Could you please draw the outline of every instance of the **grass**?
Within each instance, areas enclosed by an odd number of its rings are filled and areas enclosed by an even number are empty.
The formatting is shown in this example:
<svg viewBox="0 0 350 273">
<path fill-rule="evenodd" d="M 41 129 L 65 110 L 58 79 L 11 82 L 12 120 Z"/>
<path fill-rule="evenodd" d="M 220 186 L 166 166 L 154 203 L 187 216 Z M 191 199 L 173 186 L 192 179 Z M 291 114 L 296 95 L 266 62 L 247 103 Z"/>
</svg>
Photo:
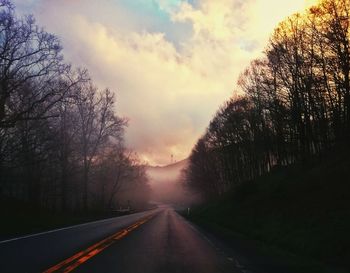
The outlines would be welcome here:
<svg viewBox="0 0 350 273">
<path fill-rule="evenodd" d="M 119 216 L 121 215 L 116 212 L 108 211 L 92 211 L 84 212 L 80 211 L 74 212 L 55 212 L 34 207 L 22 201 L 0 198 L 0 215 L 1 219 L 0 232 L 0 240 L 3 240 L 14 237 L 41 232 L 54 229 L 80 224 L 103 219 Z M 148 210 L 148 207 L 144 208 Z"/>
<path fill-rule="evenodd" d="M 1 221 L 0 230 L 0 240 L 44 231 L 53 229 L 60 228 L 83 223 L 100 219 L 111 217 L 110 215 L 99 213 L 70 213 L 66 214 L 62 213 L 57 213 L 41 210 L 36 210 L 24 207 L 14 210 L 14 208 L 8 209 L 8 202 L 3 202 L 0 203 L 3 207 L 0 212 Z"/>
<path fill-rule="evenodd" d="M 247 182 L 222 198 L 194 209 L 191 218 L 195 222 L 208 226 L 215 230 L 226 233 L 240 234 L 245 237 L 258 242 L 270 249 L 274 248 L 301 258 L 300 261 L 318 261 L 322 264 L 338 267 L 350 268 L 350 161 L 346 152 L 333 154 L 323 161 L 308 167 L 302 166 L 293 166 L 277 169 L 268 174 L 253 181 Z M 316 262 L 312 264 L 319 270 L 313 272 L 322 272 Z"/>
</svg>

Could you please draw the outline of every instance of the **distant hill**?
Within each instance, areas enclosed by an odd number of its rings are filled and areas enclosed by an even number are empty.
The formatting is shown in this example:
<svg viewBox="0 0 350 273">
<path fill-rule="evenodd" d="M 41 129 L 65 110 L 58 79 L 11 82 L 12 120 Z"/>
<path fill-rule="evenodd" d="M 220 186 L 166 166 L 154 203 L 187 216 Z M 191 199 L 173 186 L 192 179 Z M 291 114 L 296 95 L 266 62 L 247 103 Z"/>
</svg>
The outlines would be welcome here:
<svg viewBox="0 0 350 273">
<path fill-rule="evenodd" d="M 180 169 L 187 167 L 189 160 L 188 158 L 187 158 L 180 161 L 164 166 L 147 166 L 148 169 L 155 169 L 160 170 L 158 169 L 167 170 L 172 170 L 182 168 Z"/>
<path fill-rule="evenodd" d="M 183 203 L 188 196 L 185 191 L 181 183 L 181 173 L 188 165 L 189 159 L 185 159 L 178 162 L 164 166 L 146 166 L 146 172 L 149 179 L 153 194 L 152 198 L 156 201 L 170 203 Z"/>
<path fill-rule="evenodd" d="M 182 170 L 186 168 L 188 165 L 189 161 L 187 157 L 186 159 L 179 161 L 175 163 L 164 166 L 146 166 L 146 171 L 150 179 L 150 181 L 151 185 L 157 183 L 167 183 L 174 182 L 178 180 Z"/>
</svg>

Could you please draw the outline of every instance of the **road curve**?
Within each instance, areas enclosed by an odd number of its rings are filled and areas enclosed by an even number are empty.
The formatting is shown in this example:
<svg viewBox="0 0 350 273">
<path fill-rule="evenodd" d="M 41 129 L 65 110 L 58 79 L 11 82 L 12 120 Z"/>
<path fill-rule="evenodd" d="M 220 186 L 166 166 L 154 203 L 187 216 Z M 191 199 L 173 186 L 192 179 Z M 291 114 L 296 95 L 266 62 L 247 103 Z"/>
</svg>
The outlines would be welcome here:
<svg viewBox="0 0 350 273">
<path fill-rule="evenodd" d="M 203 273 L 215 273 L 222 272 L 241 273 L 242 271 L 237 268 L 233 261 L 217 250 L 207 238 L 171 208 L 166 206 L 156 210 L 105 220 L 26 238 L 2 243 L 0 241 L 0 268 L 2 273 L 61 272 L 138 273 L 170 273 L 174 272 Z"/>
</svg>

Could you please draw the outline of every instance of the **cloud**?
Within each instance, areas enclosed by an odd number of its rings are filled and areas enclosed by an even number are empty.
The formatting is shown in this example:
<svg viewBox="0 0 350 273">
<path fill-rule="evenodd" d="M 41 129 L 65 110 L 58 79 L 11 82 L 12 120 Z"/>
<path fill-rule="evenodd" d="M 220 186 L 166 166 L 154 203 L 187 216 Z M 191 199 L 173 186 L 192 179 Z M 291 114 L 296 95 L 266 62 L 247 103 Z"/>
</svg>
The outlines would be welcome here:
<svg viewBox="0 0 350 273">
<path fill-rule="evenodd" d="M 75 64 L 87 67 L 100 87 L 109 87 L 117 92 L 117 111 L 120 115 L 128 117 L 130 122 L 126 137 L 128 145 L 140 154 L 142 158 L 153 164 L 165 164 L 169 162 L 171 153 L 178 160 L 188 156 L 192 147 L 207 125 L 220 104 L 231 95 L 238 75 L 251 60 L 260 55 L 270 33 L 279 20 L 304 6 L 304 0 L 290 0 L 286 1 L 270 0 L 222 0 L 218 1 L 204 0 L 190 1 L 168 0 L 135 0 L 131 6 L 130 1 L 56 0 L 37 0 L 31 11 L 36 15 L 40 24 L 45 26 L 48 31 L 55 33 L 62 39 L 66 58 Z M 18 6 L 22 12 L 27 11 L 28 7 Z"/>
</svg>

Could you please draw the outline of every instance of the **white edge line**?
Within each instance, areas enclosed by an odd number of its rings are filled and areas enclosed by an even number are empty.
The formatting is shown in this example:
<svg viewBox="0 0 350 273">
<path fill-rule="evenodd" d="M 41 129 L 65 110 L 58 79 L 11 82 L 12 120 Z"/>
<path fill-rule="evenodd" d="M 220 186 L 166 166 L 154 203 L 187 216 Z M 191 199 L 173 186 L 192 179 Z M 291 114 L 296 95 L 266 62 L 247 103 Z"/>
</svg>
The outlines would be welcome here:
<svg viewBox="0 0 350 273">
<path fill-rule="evenodd" d="M 209 244 L 217 250 L 220 250 L 207 236 L 196 227 L 188 220 L 178 213 L 176 211 L 176 213 L 187 225 L 201 237 L 202 237 L 202 239 L 206 240 Z"/>
<path fill-rule="evenodd" d="M 88 225 L 92 224 L 101 223 L 113 220 L 115 220 L 115 218 L 125 218 L 125 216 L 130 216 L 130 215 L 126 215 L 124 216 L 114 217 L 106 219 L 89 222 L 66 227 L 62 228 L 55 229 L 43 232 L 37 233 L 19 237 L 14 238 L 6 240 L 0 241 L 0 245 L 1 244 L 7 243 L 19 240 L 28 238 L 35 237 L 48 234 L 53 233 L 60 231 L 67 230 L 71 229 Z M 135 215 L 136 214 L 131 214 L 131 215 Z M 144 212 L 140 212 L 138 213 L 142 213 Z"/>
</svg>

